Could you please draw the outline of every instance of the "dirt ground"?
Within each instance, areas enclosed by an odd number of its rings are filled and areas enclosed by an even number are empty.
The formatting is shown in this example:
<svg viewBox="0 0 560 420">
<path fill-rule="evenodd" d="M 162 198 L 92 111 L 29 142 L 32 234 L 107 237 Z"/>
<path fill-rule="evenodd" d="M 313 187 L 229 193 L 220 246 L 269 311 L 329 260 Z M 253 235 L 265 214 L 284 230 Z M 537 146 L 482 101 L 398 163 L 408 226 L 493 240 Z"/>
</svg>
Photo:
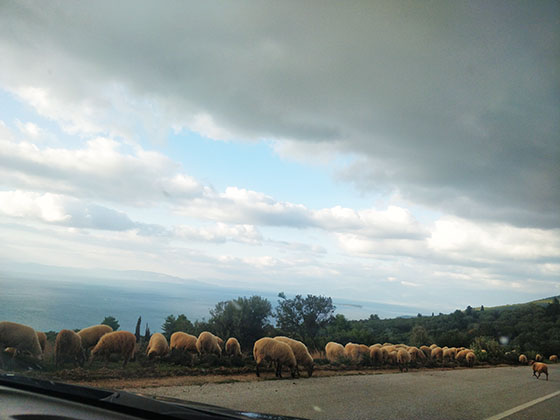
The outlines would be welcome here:
<svg viewBox="0 0 560 420">
<path fill-rule="evenodd" d="M 242 372 L 223 373 L 207 372 L 193 372 L 190 374 L 182 374 L 174 376 L 150 377 L 121 377 L 103 378 L 98 376 L 87 378 L 85 377 L 77 378 L 82 375 L 75 375 L 74 379 L 69 378 L 73 375 L 66 375 L 65 382 L 101 388 L 116 389 L 128 389 L 133 388 L 137 389 L 154 388 L 172 386 L 179 386 L 200 385 L 212 383 L 224 383 L 247 382 L 278 380 L 274 377 L 274 372 L 272 371 L 261 373 L 261 377 L 257 378 L 253 369 L 248 371 Z M 376 369 L 372 368 L 358 369 L 346 369 L 318 368 L 313 372 L 313 377 L 352 376 L 353 375 L 378 375 L 399 373 L 399 369 Z M 459 367 L 457 368 L 428 368 L 410 369 L 410 371 L 441 371 L 467 369 Z M 290 378 L 289 372 L 285 372 L 283 378 Z M 491 366 L 477 366 L 475 369 L 485 368 Z"/>
</svg>

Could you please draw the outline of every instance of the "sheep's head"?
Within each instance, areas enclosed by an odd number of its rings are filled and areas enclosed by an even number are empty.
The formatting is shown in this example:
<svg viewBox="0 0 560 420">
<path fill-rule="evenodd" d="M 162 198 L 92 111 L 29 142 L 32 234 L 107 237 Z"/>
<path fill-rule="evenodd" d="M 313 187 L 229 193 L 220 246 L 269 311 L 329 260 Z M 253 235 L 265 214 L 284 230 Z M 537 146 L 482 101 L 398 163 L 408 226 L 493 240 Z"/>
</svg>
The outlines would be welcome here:
<svg viewBox="0 0 560 420">
<path fill-rule="evenodd" d="M 314 365 L 313 363 L 309 365 L 307 369 L 308 377 L 311 377 L 313 373 L 314 369 Z"/>
</svg>

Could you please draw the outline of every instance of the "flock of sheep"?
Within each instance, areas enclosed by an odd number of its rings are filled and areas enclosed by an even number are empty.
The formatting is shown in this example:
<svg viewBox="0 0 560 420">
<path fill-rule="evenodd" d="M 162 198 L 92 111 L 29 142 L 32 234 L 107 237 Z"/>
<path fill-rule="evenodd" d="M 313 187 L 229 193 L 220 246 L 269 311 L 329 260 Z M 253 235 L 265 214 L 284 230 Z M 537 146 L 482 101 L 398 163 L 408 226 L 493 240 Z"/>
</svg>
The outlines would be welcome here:
<svg viewBox="0 0 560 420">
<path fill-rule="evenodd" d="M 477 360 L 474 350 L 462 347 L 440 347 L 435 344 L 418 347 L 389 343 L 367 346 L 363 344 L 348 343 L 344 346 L 330 341 L 325 347 L 326 358 L 332 363 L 343 363 L 348 361 L 355 364 L 365 363 L 381 366 L 397 366 L 401 371 L 407 371 L 412 362 L 416 365 L 457 363 L 472 367 Z M 85 363 L 89 352 L 89 364 L 98 358 L 103 358 L 106 365 L 111 355 L 118 354 L 123 360 L 123 368 L 133 358 L 138 348 L 135 335 L 127 331 L 113 331 L 111 327 L 106 325 L 95 325 L 76 332 L 64 329 L 59 332 L 55 341 L 54 351 L 55 367 L 68 361 L 81 366 Z M 292 377 L 298 377 L 300 367 L 311 377 L 314 369 L 314 360 L 303 342 L 282 336 L 273 337 L 265 337 L 255 341 L 253 348 L 253 356 L 256 363 L 256 375 L 260 377 L 260 369 L 265 365 L 269 367 L 274 366 L 276 376 L 281 377 L 283 367 L 288 367 Z M 205 330 L 198 337 L 182 332 L 176 332 L 171 335 L 169 343 L 164 335 L 158 333 L 152 334 L 146 349 L 146 356 L 151 360 L 161 359 L 173 351 L 203 355 L 210 354 L 238 357 L 242 355 L 240 344 L 236 338 L 232 337 L 225 342 L 219 337 Z M 0 325 L 0 351 L 14 358 L 18 353 L 27 354 L 41 360 L 46 347 L 47 337 L 43 332 L 37 332 L 31 327 L 13 322 L 3 321 Z M 546 364 L 542 363 L 542 355 L 537 355 L 534 361 L 528 361 L 526 356 L 522 354 L 519 358 L 519 364 L 532 364 L 533 374 L 537 379 L 544 373 L 548 381 L 548 369 Z M 549 360 L 557 363 L 557 355 L 550 355 Z"/>
</svg>

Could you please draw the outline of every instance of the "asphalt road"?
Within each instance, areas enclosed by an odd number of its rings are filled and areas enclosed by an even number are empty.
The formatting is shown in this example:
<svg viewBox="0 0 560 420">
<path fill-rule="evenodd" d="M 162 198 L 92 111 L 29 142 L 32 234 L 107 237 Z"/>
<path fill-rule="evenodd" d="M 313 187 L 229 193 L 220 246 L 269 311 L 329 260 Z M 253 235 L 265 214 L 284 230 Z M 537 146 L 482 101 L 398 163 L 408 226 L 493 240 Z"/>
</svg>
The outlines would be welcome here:
<svg viewBox="0 0 560 420">
<path fill-rule="evenodd" d="M 450 370 L 429 370 L 391 374 L 375 374 L 313 378 L 270 380 L 246 382 L 151 388 L 130 390 L 146 394 L 166 396 L 223 406 L 235 409 L 287 415 L 313 419 L 471 419 L 556 419 L 560 419 L 560 365 L 549 365 L 550 381 L 534 379 L 530 366 Z"/>
</svg>

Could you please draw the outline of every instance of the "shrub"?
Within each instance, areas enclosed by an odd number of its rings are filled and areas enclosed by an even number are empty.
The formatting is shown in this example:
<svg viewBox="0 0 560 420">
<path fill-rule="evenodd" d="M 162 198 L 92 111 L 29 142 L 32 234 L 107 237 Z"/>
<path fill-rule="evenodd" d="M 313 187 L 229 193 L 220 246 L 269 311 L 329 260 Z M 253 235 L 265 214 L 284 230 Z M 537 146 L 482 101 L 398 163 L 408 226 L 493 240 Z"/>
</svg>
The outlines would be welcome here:
<svg viewBox="0 0 560 420">
<path fill-rule="evenodd" d="M 491 363 L 498 363 L 504 361 L 504 349 L 494 338 L 486 336 L 479 336 L 481 337 L 476 337 L 470 347 L 474 352 L 478 360 L 482 362 L 484 361 L 488 361 Z"/>
</svg>

